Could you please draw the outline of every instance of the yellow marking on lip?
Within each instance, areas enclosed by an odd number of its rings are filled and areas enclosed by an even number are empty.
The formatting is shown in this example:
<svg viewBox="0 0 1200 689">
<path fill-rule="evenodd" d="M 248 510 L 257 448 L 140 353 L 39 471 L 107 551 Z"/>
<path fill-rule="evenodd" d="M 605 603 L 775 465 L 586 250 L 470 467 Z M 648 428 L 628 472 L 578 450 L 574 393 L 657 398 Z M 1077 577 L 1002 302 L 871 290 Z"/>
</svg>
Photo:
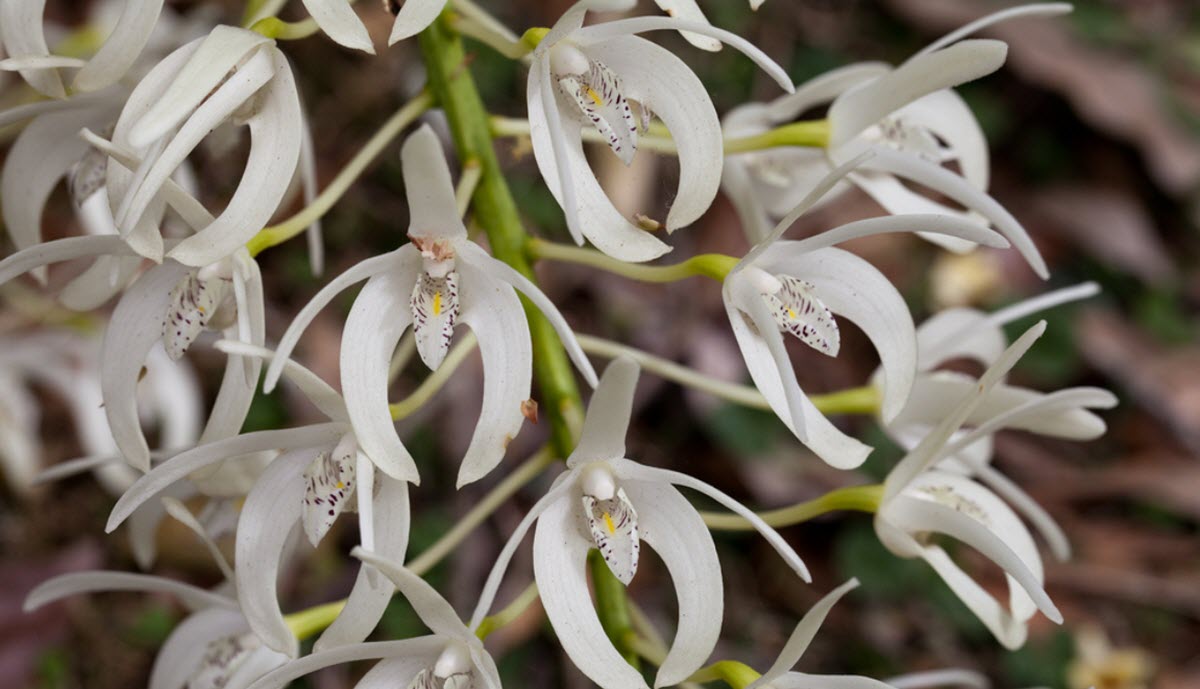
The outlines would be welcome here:
<svg viewBox="0 0 1200 689">
<path fill-rule="evenodd" d="M 432 307 L 434 316 L 439 316 L 442 309 L 442 293 L 438 291 L 434 293 Z"/>
<path fill-rule="evenodd" d="M 604 102 L 600 95 L 591 87 L 585 87 L 585 92 L 588 97 L 598 106 L 602 106 Z"/>
<path fill-rule="evenodd" d="M 604 521 L 607 529 L 611 536 L 615 534 L 615 526 L 613 520 L 608 512 L 605 512 L 601 515 Z"/>
<path fill-rule="evenodd" d="M 335 486 L 339 489 L 344 489 L 345 487 L 345 483 L 340 481 Z"/>
<path fill-rule="evenodd" d="M 788 308 L 788 314 L 789 318 L 794 320 L 797 316 L 796 312 L 792 309 Z"/>
</svg>

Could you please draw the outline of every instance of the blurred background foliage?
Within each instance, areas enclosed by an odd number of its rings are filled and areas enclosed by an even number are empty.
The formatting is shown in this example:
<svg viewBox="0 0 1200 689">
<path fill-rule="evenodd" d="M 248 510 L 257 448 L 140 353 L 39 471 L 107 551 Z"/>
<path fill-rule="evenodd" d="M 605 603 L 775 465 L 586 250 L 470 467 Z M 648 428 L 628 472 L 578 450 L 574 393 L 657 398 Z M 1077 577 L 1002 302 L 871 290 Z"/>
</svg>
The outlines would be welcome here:
<svg viewBox="0 0 1200 689">
<path fill-rule="evenodd" d="M 814 586 L 801 586 L 764 543 L 742 535 L 716 535 L 727 584 L 725 632 L 714 658 L 738 658 L 762 670 L 771 662 L 798 618 L 820 595 L 852 575 L 864 586 L 837 607 L 798 670 L 877 676 L 950 666 L 979 669 L 1001 687 L 1186 689 L 1200 684 L 1200 240 L 1200 5 L 1190 0 L 1082 0 L 1073 14 L 1056 20 L 1015 22 L 986 32 L 1011 44 L 1006 68 L 961 90 L 988 134 L 993 156 L 993 194 L 1026 225 L 1051 264 L 1051 284 L 1038 282 L 1010 251 L 951 257 L 911 237 L 883 236 L 851 245 L 899 284 L 919 322 L 934 309 L 961 304 L 991 309 L 1056 286 L 1094 279 L 1105 289 L 1101 297 L 1052 311 L 1050 329 L 1013 375 L 1018 382 L 1043 389 L 1087 383 L 1112 388 L 1121 398 L 1104 439 L 1085 444 L 1037 440 L 1010 432 L 997 439 L 998 462 L 1063 524 L 1077 551 L 1069 564 L 1047 560 L 1047 588 L 1069 621 L 1062 629 L 1036 617 L 1026 647 L 1005 653 L 924 563 L 898 560 L 879 545 L 866 514 L 837 514 L 784 532 L 816 572 Z M 27 589 L 55 572 L 93 567 L 133 569 L 124 541 L 101 532 L 112 500 L 84 477 L 40 489 L 23 502 L 6 490 L 0 510 L 0 684 L 7 686 L 116 688 L 143 685 L 156 648 L 183 614 L 170 600 L 120 594 L 93 596 L 26 616 L 18 608 Z M 647 463 L 684 469 L 763 509 L 796 502 L 836 487 L 881 479 L 901 454 L 869 418 L 846 422 L 878 449 L 859 473 L 834 472 L 806 452 L 770 414 L 724 404 L 645 376 L 629 445 L 631 456 Z M 947 30 L 1008 4 L 983 0 L 769 0 L 756 14 L 736 0 L 702 2 L 713 23 L 745 36 L 785 66 L 797 82 L 855 60 L 898 62 Z M 542 265 L 538 274 L 578 330 L 617 339 L 730 380 L 747 379 L 714 284 L 645 285 L 572 267 Z M 424 77 L 415 44 L 403 44 L 375 58 L 345 51 L 320 36 L 284 46 L 296 65 L 314 130 L 321 181 L 329 180 L 380 122 L 420 88 Z M 394 146 L 326 217 L 327 277 L 313 278 L 301 240 L 262 255 L 268 289 L 268 339 L 274 338 L 329 276 L 402 242 L 407 222 L 399 160 Z M 498 473 L 456 494 L 452 476 L 478 409 L 479 366 L 471 360 L 428 407 L 401 425 L 425 480 L 415 493 L 411 553 L 420 553 L 498 479 Z M 509 687 L 587 687 L 552 641 L 552 631 L 537 607 L 490 639 Z M 500 511 L 429 577 L 462 611 L 471 606 L 500 544 L 547 483 L 536 483 Z M 775 98 L 778 89 L 737 52 L 702 53 L 663 31 L 653 36 L 693 64 L 721 113 L 746 100 Z M 343 552 L 357 540 L 352 521 L 342 520 L 316 553 L 280 583 L 289 610 L 346 594 L 355 574 Z M 674 161 L 643 153 L 628 170 L 597 149 L 594 163 L 620 207 L 662 218 L 677 180 Z M 499 142 L 522 213 L 534 233 L 565 241 L 562 213 L 537 175 L 526 141 Z M 877 364 L 865 337 L 845 326 L 842 355 L 832 360 L 795 349 L 801 381 L 812 392 L 861 384 Z M 518 117 L 524 112 L 524 68 L 474 43 L 470 67 L 494 113 Z M 729 203 L 721 197 L 702 221 L 672 237 L 674 259 L 705 251 L 743 252 L 746 246 Z M 342 295 L 311 327 L 297 355 L 318 373 L 336 382 L 338 337 L 354 291 Z M 161 572 L 211 586 L 220 576 L 188 532 L 169 524 L 161 534 Z M 674 627 L 674 596 L 660 563 L 650 555 L 630 593 L 664 632 Z M 304 424 L 315 412 L 288 390 L 257 398 L 246 430 Z M 570 4 L 565 0 L 483 2 L 517 30 L 550 23 Z M 797 238 L 880 210 L 854 192 L 809 215 L 791 233 Z M 62 402 L 44 393 L 46 463 L 77 456 Z M 422 632 L 406 603 L 396 599 L 376 633 L 382 639 Z M 220 199 L 232 186 L 229 162 L 199 157 L 204 194 Z M 363 667 L 332 668 L 296 685 L 319 689 L 349 686 Z M 506 468 L 534 450 L 546 429 L 531 427 L 512 443 Z M 85 19 L 91 3 L 50 1 L 49 12 L 67 25 Z M 373 1 L 358 8 L 381 46 L 391 21 Z M 532 578 L 527 556 L 516 559 L 501 597 L 512 597 Z M 975 566 L 990 589 L 1003 592 L 1003 577 L 962 548 L 954 555 Z M 397 397 L 420 381 L 422 371 L 410 366 L 393 392 Z M 31 327 L 28 317 L 7 312 L 0 321 L 5 331 Z M 216 353 L 200 352 L 196 364 L 208 373 L 223 365 Z M 46 225 L 69 227 L 64 195 Z M 235 21 L 240 4 L 226 0 L 222 10 Z M 170 1 L 174 10 L 193 11 L 198 3 Z M 294 1 L 283 16 L 303 16 Z"/>
</svg>

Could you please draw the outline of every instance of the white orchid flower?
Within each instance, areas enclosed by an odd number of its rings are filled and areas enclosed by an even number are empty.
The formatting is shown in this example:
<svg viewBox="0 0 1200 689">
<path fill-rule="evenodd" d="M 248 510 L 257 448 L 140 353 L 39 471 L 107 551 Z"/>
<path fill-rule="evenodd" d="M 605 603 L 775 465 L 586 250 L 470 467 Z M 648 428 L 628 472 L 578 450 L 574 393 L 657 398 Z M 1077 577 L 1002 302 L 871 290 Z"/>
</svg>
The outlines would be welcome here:
<svg viewBox="0 0 1200 689">
<path fill-rule="evenodd" d="M 177 598 L 192 612 L 174 628 L 159 650 L 152 667 L 148 685 L 152 689 L 244 689 L 257 679 L 288 660 L 287 656 L 267 648 L 250 630 L 234 599 L 227 596 L 163 577 L 110 571 L 92 571 L 65 574 L 46 581 L 29 593 L 25 600 L 24 611 L 30 612 L 66 597 L 83 593 L 114 591 L 134 591 L 170 595 Z"/>
<path fill-rule="evenodd" d="M 967 395 L 957 401 L 951 412 L 891 470 L 884 484 L 884 494 L 874 521 L 877 536 L 887 549 L 903 558 L 923 558 L 1005 647 L 1011 649 L 1021 646 L 1027 637 L 1027 621 L 1039 610 L 1052 621 L 1061 625 L 1062 616 L 1043 588 L 1043 565 L 1032 537 L 1015 513 L 996 494 L 962 474 L 944 471 L 935 466 L 954 451 L 976 440 L 977 435 L 997 429 L 984 425 L 953 443 L 950 439 L 1046 328 L 1043 320 L 1015 341 L 996 360 Z M 1004 570 L 1009 587 L 1009 602 L 1007 609 L 959 567 L 941 547 L 930 541 L 933 534 L 944 534 L 971 546 Z"/>
<path fill-rule="evenodd" d="M 906 405 L 916 372 L 917 346 L 912 318 L 899 291 L 873 265 L 833 245 L 857 238 L 891 232 L 936 232 L 994 246 L 1007 246 L 1003 237 L 973 222 L 946 215 L 899 215 L 855 221 L 799 241 L 778 240 L 789 225 L 860 163 L 853 161 L 834 170 L 763 242 L 748 253 L 726 276 L 722 292 L 727 314 L 751 377 L 772 408 L 797 438 L 830 465 L 845 469 L 856 467 L 868 457 L 871 448 L 839 430 L 815 408 L 798 384 L 782 334 L 789 333 L 827 357 L 839 354 L 840 332 L 834 313 L 844 316 L 864 331 L 880 355 L 884 381 L 881 410 L 884 419 L 893 419 Z"/>
<path fill-rule="evenodd" d="M 375 473 L 373 464 L 359 451 L 345 404 L 340 395 L 313 373 L 291 361 L 284 361 L 283 373 L 330 421 L 292 429 L 243 434 L 204 444 L 174 457 L 148 472 L 120 498 L 107 523 L 109 532 L 144 505 L 174 485 L 224 463 L 240 463 L 264 451 L 280 452 L 264 469 L 246 495 L 237 527 L 235 580 L 242 609 L 250 626 L 268 647 L 294 658 L 298 653 L 298 641 L 286 623 L 274 588 L 292 531 L 299 523 L 312 547 L 317 545 L 344 511 L 359 511 L 359 530 L 364 546 L 401 561 L 407 549 L 410 519 L 407 482 Z M 391 584 L 362 567 L 345 608 L 315 644 L 318 650 L 361 642 L 376 625 L 393 591 Z M 256 360 L 278 358 L 269 350 L 235 341 L 222 341 L 218 347 L 230 355 Z"/>
<path fill-rule="evenodd" d="M 655 0 L 656 5 L 671 17 L 687 21 L 708 24 L 708 20 L 696 0 Z M 714 38 L 688 31 L 680 31 L 681 35 L 691 44 L 701 49 L 715 52 L 721 50 L 721 42 Z M 749 4 L 752 10 L 757 10 L 765 0 L 750 0 Z"/>
<path fill-rule="evenodd" d="M 296 87 L 288 62 L 272 41 L 255 32 L 219 25 L 207 36 L 187 44 L 161 60 L 133 90 L 115 126 L 111 145 L 141 161 L 132 172 L 124 166 L 109 165 L 106 186 L 119 232 L 137 253 L 160 262 L 164 255 L 163 238 L 155 220 L 168 179 L 206 135 L 223 122 L 248 124 L 252 145 L 237 189 L 220 215 L 164 254 L 188 266 L 204 267 L 231 255 L 265 225 L 278 207 L 297 168 L 303 141 L 303 122 Z"/>
<path fill-rule="evenodd" d="M 346 662 L 375 659 L 381 660 L 355 685 L 362 689 L 370 687 L 395 687 L 413 689 L 501 689 L 499 673 L 494 661 L 474 632 L 475 626 L 468 627 L 444 598 L 424 580 L 395 561 L 357 547 L 352 553 L 370 567 L 388 578 L 408 601 L 418 616 L 433 634 L 403 640 L 354 644 L 331 650 L 317 651 L 310 655 L 290 662 L 252 685 L 250 689 L 280 689 L 295 679 L 325 667 Z"/>
<path fill-rule="evenodd" d="M 88 60 L 51 55 L 47 45 L 43 21 L 45 0 L 0 0 L 0 37 L 10 58 L 0 61 L 0 70 L 17 70 L 30 86 L 49 98 L 66 99 L 67 91 L 60 69 L 77 69 L 69 85 L 72 92 L 92 92 L 101 90 L 119 81 L 134 64 L 151 39 L 163 5 L 163 0 L 126 0 L 119 18 L 99 50 Z"/>
<path fill-rule="evenodd" d="M 761 237 L 770 226 L 770 217 L 782 215 L 830 168 L 849 160 L 869 149 L 878 153 L 847 179 L 892 213 L 948 213 L 994 226 L 1009 239 L 1039 276 L 1046 277 L 1046 265 L 1021 224 L 987 194 L 989 171 L 988 146 L 974 114 L 951 88 L 994 72 L 1005 61 L 1006 45 L 994 40 L 959 40 L 991 23 L 1019 16 L 1057 14 L 1071 10 L 1065 2 L 1023 6 L 993 14 L 941 38 L 895 69 L 883 63 L 860 63 L 833 70 L 798 87 L 794 93 L 767 104 L 750 104 L 731 111 L 724 124 L 728 136 L 750 136 L 794 120 L 805 111 L 828 104 L 829 140 L 826 149 L 779 148 L 734 155 L 727 162 L 724 184 L 752 240 Z M 953 251 L 970 251 L 975 244 L 944 235 L 921 234 L 925 238 Z M 924 186 L 951 200 L 956 206 L 937 201 L 910 188 L 906 183 Z M 942 164 L 956 161 L 961 175 L 946 169 Z"/>
<path fill-rule="evenodd" d="M 685 499 L 676 486 L 689 488 L 705 495 L 750 521 L 803 580 L 810 580 L 807 568 L 789 545 L 750 510 L 712 486 L 682 473 L 645 466 L 625 458 L 625 442 L 639 370 L 634 361 L 621 357 L 608 366 L 588 407 L 580 442 L 567 461 L 568 468 L 522 520 L 500 554 L 485 586 L 470 626 L 475 629 L 489 609 L 512 555 L 530 527 L 537 521 L 533 550 L 535 576 L 541 600 L 564 650 L 581 671 L 604 689 L 646 687 L 642 675 L 624 661 L 602 628 L 589 595 L 586 560 L 589 549 L 597 548 L 615 577 L 627 585 L 637 573 L 641 541 L 648 543 L 661 558 L 675 583 L 680 624 L 669 652 L 660 667 L 654 686 L 668 686 L 684 680 L 703 665 L 718 638 L 724 609 L 721 572 L 712 538 L 695 507 Z"/>
<path fill-rule="evenodd" d="M 692 223 L 708 209 L 718 192 L 724 155 L 719 122 L 712 101 L 697 76 L 674 54 L 634 34 L 661 29 L 684 30 L 717 39 L 745 53 L 790 93 L 792 85 L 785 72 L 753 45 L 731 33 L 701 23 L 662 17 L 640 17 L 581 27 L 586 11 L 628 9 L 635 3 L 624 0 L 581 0 L 565 13 L 533 51 L 527 93 L 530 134 L 536 162 L 550 191 L 563 209 L 572 237 L 581 245 L 585 237 L 606 254 L 625 261 L 647 261 L 666 253 L 671 248 L 620 214 L 600 186 L 589 165 L 582 146 L 581 127 L 594 127 L 608 142 L 612 152 L 628 165 L 636 152 L 639 126 L 644 130 L 655 114 L 666 124 L 677 147 L 680 170 L 679 188 L 665 223 L 668 233 Z"/>
<path fill-rule="evenodd" d="M 502 459 L 508 442 L 519 432 L 524 419 L 520 404 L 529 398 L 532 373 L 532 352 L 527 322 L 517 294 L 518 290 L 545 314 L 562 340 L 572 360 L 591 385 L 596 376 L 562 315 L 534 284 L 506 264 L 496 260 L 469 239 L 455 203 L 454 190 L 441 145 L 427 124 L 407 139 L 402 150 L 402 163 L 411 220 L 408 235 L 413 242 L 387 254 L 368 259 L 334 279 L 299 313 L 278 344 L 279 356 L 268 370 L 263 389 L 270 392 L 279 376 L 282 358 L 286 358 L 313 317 L 341 291 L 364 278 L 369 280 L 355 301 L 342 335 L 341 378 L 349 415 L 362 450 L 386 474 L 398 480 L 420 482 L 415 463 L 396 433 L 387 403 L 388 365 L 399 338 L 412 325 L 420 358 L 432 371 L 437 369 L 447 353 L 455 326 L 461 321 L 475 331 L 484 363 L 484 393 L 480 418 L 458 474 L 459 487 L 483 477 Z"/>
<path fill-rule="evenodd" d="M 1064 303 L 1094 295 L 1100 290 L 1095 283 L 1085 283 L 1028 299 L 991 314 L 964 308 L 948 309 L 934 315 L 917 328 L 918 373 L 908 406 L 884 428 L 904 448 L 912 449 L 977 384 L 976 378 L 963 373 L 935 370 L 949 360 L 970 359 L 990 367 L 1008 346 L 1002 326 Z M 970 427 L 1002 426 L 1059 438 L 1088 441 L 1105 433 L 1106 423 L 1087 408 L 1110 408 L 1118 402 L 1112 392 L 1083 386 L 1047 394 L 999 382 L 964 423 Z M 951 436 L 958 450 L 949 453 L 937 466 L 941 470 L 975 477 L 1005 499 L 1040 532 L 1059 561 L 1069 559 L 1070 545 L 1059 525 L 1021 488 L 991 466 L 993 445 L 991 433 L 974 433 L 975 441 L 965 446 L 959 443 L 967 433 L 960 430 Z"/>
</svg>

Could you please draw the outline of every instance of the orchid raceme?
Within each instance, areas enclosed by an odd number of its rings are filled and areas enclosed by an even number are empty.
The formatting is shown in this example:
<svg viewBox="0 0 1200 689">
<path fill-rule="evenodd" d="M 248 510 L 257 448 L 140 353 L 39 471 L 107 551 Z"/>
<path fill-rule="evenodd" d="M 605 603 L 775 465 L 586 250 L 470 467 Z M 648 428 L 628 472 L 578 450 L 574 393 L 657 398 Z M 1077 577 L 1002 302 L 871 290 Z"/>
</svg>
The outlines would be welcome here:
<svg viewBox="0 0 1200 689">
<path fill-rule="evenodd" d="M 1071 548 L 1061 528 L 1025 491 L 991 466 L 993 440 L 986 428 L 1014 428 L 1048 436 L 1077 440 L 1091 440 L 1105 433 L 1106 423 L 1087 408 L 1107 409 L 1116 405 L 1116 397 L 1106 390 L 1083 387 L 1043 393 L 998 382 L 964 424 L 977 427 L 970 435 L 976 440 L 964 444 L 965 431 L 958 431 L 951 437 L 955 448 L 937 465 L 940 470 L 974 477 L 1005 499 L 1039 531 L 1059 560 L 1067 560 Z M 891 437 L 910 450 L 978 384 L 974 376 L 936 369 L 952 359 L 970 359 L 988 367 L 994 363 L 1008 345 L 1002 326 L 1060 304 L 1093 295 L 1099 290 L 1094 283 L 1085 283 L 1025 300 L 989 315 L 970 309 L 949 309 L 934 315 L 917 328 L 918 372 L 909 402 L 898 416 L 884 426 Z"/>
<path fill-rule="evenodd" d="M 113 132 L 112 145 L 140 160 L 134 171 L 121 166 L 108 166 L 107 189 L 119 232 L 138 254 L 160 262 L 165 252 L 163 238 L 155 220 L 164 186 L 189 154 L 211 130 L 224 123 L 249 125 L 251 146 L 238 187 L 220 215 L 171 248 L 165 255 L 189 266 L 203 267 L 229 256 L 248 241 L 273 216 L 297 168 L 304 137 L 304 126 L 294 79 L 285 56 L 265 36 L 246 30 L 219 25 L 207 36 L 183 46 L 163 59 L 136 87 L 125 104 Z"/>
<path fill-rule="evenodd" d="M 372 463 L 359 451 L 343 399 L 322 380 L 296 363 L 285 362 L 283 372 L 330 421 L 285 431 L 266 431 L 241 435 L 203 445 L 173 457 L 146 474 L 120 499 L 109 520 L 110 531 L 142 505 L 173 485 L 221 465 L 252 462 L 263 451 L 273 456 L 249 489 L 238 520 L 236 583 L 242 609 L 250 626 L 268 647 L 295 658 L 299 643 L 288 626 L 275 593 L 276 581 L 291 532 L 298 523 L 313 547 L 322 540 L 340 514 L 347 510 L 357 510 L 362 543 L 390 558 L 402 559 L 408 546 L 409 517 L 407 482 L 376 474 Z M 363 569 L 342 612 L 317 643 L 317 650 L 361 642 L 378 621 L 393 591 L 391 584 Z M 275 357 L 269 350 L 230 341 L 220 345 L 229 355 L 254 359 Z"/>
<path fill-rule="evenodd" d="M 777 226 L 774 232 L 745 256 L 725 278 L 722 291 L 726 311 L 751 377 L 774 411 L 802 443 L 832 466 L 845 469 L 861 465 L 871 449 L 839 430 L 814 407 L 797 382 L 782 334 L 789 334 L 826 356 L 837 356 L 841 339 L 834 313 L 844 316 L 864 331 L 880 354 L 884 380 L 881 413 L 886 421 L 900 413 L 910 395 L 916 370 L 917 346 L 912 320 L 902 296 L 879 271 L 862 259 L 833 245 L 856 238 L 891 232 L 934 232 L 994 246 L 1005 246 L 1004 238 L 974 223 L 947 215 L 904 215 L 858 220 L 799 241 L 778 240 L 791 223 L 860 163 L 853 161 L 834 170 Z"/>
<path fill-rule="evenodd" d="M 343 337 L 341 357 L 342 389 L 360 447 L 382 472 L 396 479 L 419 483 L 416 465 L 396 433 L 387 403 L 388 369 L 392 352 L 411 323 L 421 361 L 435 371 L 447 353 L 456 324 L 462 321 L 476 333 L 484 363 L 484 393 L 481 417 L 458 474 L 459 487 L 485 476 L 502 458 L 508 443 L 523 425 L 522 403 L 530 397 L 531 355 L 528 325 L 516 294 L 518 290 L 546 314 L 582 374 L 592 383 L 596 376 L 562 316 L 533 283 L 471 241 L 458 214 L 453 187 L 440 143 L 427 125 L 408 138 L 401 153 L 411 220 L 408 233 L 412 242 L 391 253 L 366 260 L 332 281 L 303 309 L 281 339 L 276 360 L 269 369 L 264 387 L 268 392 L 277 380 L 283 358 L 289 355 L 307 324 L 337 293 L 359 280 L 368 280 L 349 315 Z"/>
<path fill-rule="evenodd" d="M 534 543 L 534 571 L 542 603 L 566 653 L 585 675 L 604 689 L 646 686 L 639 672 L 625 663 L 603 630 L 588 593 L 586 562 L 589 549 L 598 548 L 612 574 L 627 586 L 636 574 L 642 540 L 654 548 L 670 573 L 677 592 L 680 623 L 672 647 L 661 664 L 654 686 L 677 684 L 701 667 L 718 638 L 723 609 L 722 579 L 713 540 L 697 511 L 675 486 L 693 489 L 750 520 L 802 579 L 809 581 L 808 569 L 781 537 L 747 508 L 715 488 L 682 473 L 645 466 L 624 458 L 626 436 L 639 369 L 631 359 L 619 358 L 609 365 L 590 403 L 579 444 L 567 461 L 567 469 L 519 524 L 495 563 L 471 622 L 475 628 L 490 608 L 509 561 L 529 528 L 537 521 Z"/>
<path fill-rule="evenodd" d="M 1055 14 L 1070 10 L 1070 5 L 1049 2 L 996 13 L 940 39 L 895 69 L 881 63 L 861 63 L 839 68 L 799 86 L 795 92 L 768 104 L 752 103 L 731 111 L 723 124 L 728 136 L 750 136 L 794 120 L 802 113 L 828 104 L 829 141 L 824 151 L 799 148 L 768 149 L 730 156 L 723 184 L 738 208 L 744 228 L 753 240 L 763 237 L 773 218 L 782 216 L 830 169 L 870 149 L 878 153 L 847 179 L 892 213 L 947 213 L 994 226 L 1009 239 L 1039 276 L 1046 277 L 1045 263 L 1022 226 L 987 194 L 989 161 L 986 140 L 972 112 L 951 87 L 985 76 L 1003 64 L 1007 46 L 995 40 L 958 40 L 994 22 L 1019 16 Z M 955 237 L 922 232 L 923 237 L 952 250 L 969 251 L 975 244 Z M 909 184 L 921 185 L 949 199 L 954 205 L 932 199 L 910 188 Z M 942 166 L 948 162 L 956 162 L 960 176 Z"/>
<path fill-rule="evenodd" d="M 527 87 L 530 133 L 536 161 L 546 183 L 565 213 L 568 227 L 577 244 L 587 239 L 605 254 L 630 262 L 648 261 L 665 253 L 671 248 L 620 214 L 600 186 L 584 154 L 580 129 L 593 126 L 607 140 L 610 150 L 628 165 L 636 152 L 639 129 L 644 131 L 655 115 L 664 122 L 676 143 L 680 168 L 679 189 L 665 223 L 668 233 L 691 224 L 707 210 L 718 192 L 723 155 L 720 127 L 712 102 L 699 79 L 677 56 L 634 34 L 657 29 L 679 29 L 716 39 L 745 53 L 789 92 L 793 86 L 782 69 L 744 39 L 702 23 L 659 17 L 641 17 L 582 27 L 587 11 L 630 9 L 635 3 L 625 0 L 582 0 L 569 9 L 542 39 L 533 55 Z"/>
<path fill-rule="evenodd" d="M 1063 617 L 1043 589 L 1043 566 L 1033 539 L 1015 513 L 995 494 L 962 474 L 942 471 L 936 466 L 960 445 L 974 441 L 970 436 L 952 444 L 950 439 L 1046 328 L 1044 320 L 1026 332 L 999 355 L 979 381 L 929 433 L 889 473 L 875 521 L 876 532 L 883 545 L 900 557 L 924 559 L 1006 648 L 1021 647 L 1027 636 L 1027 622 L 1038 610 L 1058 624 Z M 960 568 L 941 547 L 931 542 L 932 534 L 945 534 L 975 548 L 1005 571 L 1010 597 L 1007 609 Z"/>
</svg>

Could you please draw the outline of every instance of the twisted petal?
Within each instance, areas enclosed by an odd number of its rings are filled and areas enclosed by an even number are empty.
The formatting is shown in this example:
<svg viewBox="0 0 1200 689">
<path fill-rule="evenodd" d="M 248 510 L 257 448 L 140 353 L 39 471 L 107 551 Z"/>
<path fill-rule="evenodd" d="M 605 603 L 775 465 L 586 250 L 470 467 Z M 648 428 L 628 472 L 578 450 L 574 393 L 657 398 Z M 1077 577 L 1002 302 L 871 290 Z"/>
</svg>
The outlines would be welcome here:
<svg viewBox="0 0 1200 689">
<path fill-rule="evenodd" d="M 318 652 L 290 661 L 251 684 L 248 689 L 281 689 L 295 679 L 332 665 L 370 659 L 387 659 L 377 665 L 356 685 L 358 689 L 369 687 L 375 689 L 407 687 L 412 678 L 422 669 L 431 665 L 445 646 L 446 640 L 436 635 L 431 635 L 397 641 L 375 642 L 348 645 Z"/>
<path fill-rule="evenodd" d="M 88 571 L 60 575 L 42 583 L 27 594 L 23 606 L 26 613 L 66 597 L 83 593 L 118 591 L 160 592 L 176 596 L 185 605 L 194 610 L 209 608 L 237 609 L 237 603 L 230 598 L 170 578 L 125 572 L 99 571 Z"/>
<path fill-rule="evenodd" d="M 568 499 L 550 504 L 542 514 L 535 533 L 533 548 L 534 571 L 542 604 L 563 649 L 583 674 L 604 689 L 647 688 L 639 672 L 626 663 L 607 636 L 601 625 L 589 594 L 586 564 L 590 541 L 582 536 L 579 529 L 578 505 Z"/>
<path fill-rule="evenodd" d="M 288 626 L 281 611 L 276 586 L 280 564 L 289 537 L 301 516 L 305 487 L 303 473 L 318 452 L 313 449 L 302 449 L 283 454 L 270 463 L 247 496 L 238 522 L 235 555 L 237 565 L 237 587 L 239 602 L 250 627 L 268 647 L 294 658 L 299 654 L 298 641 Z"/>
<path fill-rule="evenodd" d="M 355 548 L 351 554 L 380 572 L 394 583 L 397 589 L 409 602 L 418 616 L 432 632 L 438 635 L 454 639 L 465 640 L 473 636 L 451 605 L 431 586 L 423 579 L 398 563 L 366 551 L 361 548 Z"/>
<path fill-rule="evenodd" d="M 395 19 L 389 38 L 389 46 L 415 35 L 429 26 L 441 12 L 446 4 L 446 0 L 407 0 L 402 6 Z"/>
<path fill-rule="evenodd" d="M 750 684 L 746 689 L 752 689 L 775 684 L 776 680 L 781 677 L 797 664 L 832 608 L 846 593 L 858 587 L 858 580 L 852 578 L 819 600 L 802 618 L 784 646 L 774 664 L 759 678 Z"/>
<path fill-rule="evenodd" d="M 360 643 L 369 635 L 381 618 L 394 591 L 394 585 L 390 580 L 373 572 L 370 567 L 362 566 L 359 571 L 345 608 L 314 644 L 314 654 L 338 647 Z M 394 480 L 384 474 L 380 479 L 379 494 L 372 497 L 359 493 L 360 509 L 363 501 L 372 500 L 375 513 L 373 521 L 373 540 L 379 556 L 393 562 L 403 562 L 409 541 L 410 513 L 407 482 Z"/>
<path fill-rule="evenodd" d="M 679 613 L 676 635 L 655 679 L 655 687 L 671 686 L 683 681 L 703 665 L 718 639 L 723 618 L 723 592 L 721 571 L 712 537 L 696 509 L 673 486 L 659 482 L 631 481 L 623 485 L 633 505 L 640 507 L 640 529 L 644 540 L 654 549 L 668 569 L 677 595 Z"/>
<path fill-rule="evenodd" d="M 302 0 L 306 9 L 324 33 L 340 45 L 351 49 L 360 50 L 373 55 L 375 51 L 370 37 L 365 26 L 355 13 L 348 0 Z M 420 0 L 415 0 L 407 4 L 421 4 Z"/>
<path fill-rule="evenodd" d="M 625 441 L 631 416 L 633 398 L 640 372 L 639 365 L 625 356 L 612 361 L 606 369 L 589 403 L 579 441 L 567 462 L 568 467 L 573 468 L 587 462 L 622 458 L 625 454 Z"/>
<path fill-rule="evenodd" d="M 50 53 L 45 40 L 43 22 L 45 0 L 0 0 L 0 41 L 9 55 L 14 59 L 49 57 Z M 22 78 L 37 91 L 51 98 L 62 99 L 66 97 L 66 90 L 56 69 L 20 69 Z"/>
<path fill-rule="evenodd" d="M 340 359 L 342 388 L 349 417 L 362 451 L 385 473 L 395 479 L 419 483 L 420 479 L 414 460 L 401 441 L 396 431 L 388 403 L 389 365 L 399 339 L 412 320 L 405 296 L 415 276 L 394 271 L 379 274 L 369 279 L 357 298 L 344 326 Z"/>
<path fill-rule="evenodd" d="M 101 47 L 76 74 L 72 83 L 72 89 L 82 92 L 96 91 L 116 83 L 129 70 L 150 40 L 163 5 L 163 0 L 125 0 L 121 14 L 116 25 Z"/>
</svg>

